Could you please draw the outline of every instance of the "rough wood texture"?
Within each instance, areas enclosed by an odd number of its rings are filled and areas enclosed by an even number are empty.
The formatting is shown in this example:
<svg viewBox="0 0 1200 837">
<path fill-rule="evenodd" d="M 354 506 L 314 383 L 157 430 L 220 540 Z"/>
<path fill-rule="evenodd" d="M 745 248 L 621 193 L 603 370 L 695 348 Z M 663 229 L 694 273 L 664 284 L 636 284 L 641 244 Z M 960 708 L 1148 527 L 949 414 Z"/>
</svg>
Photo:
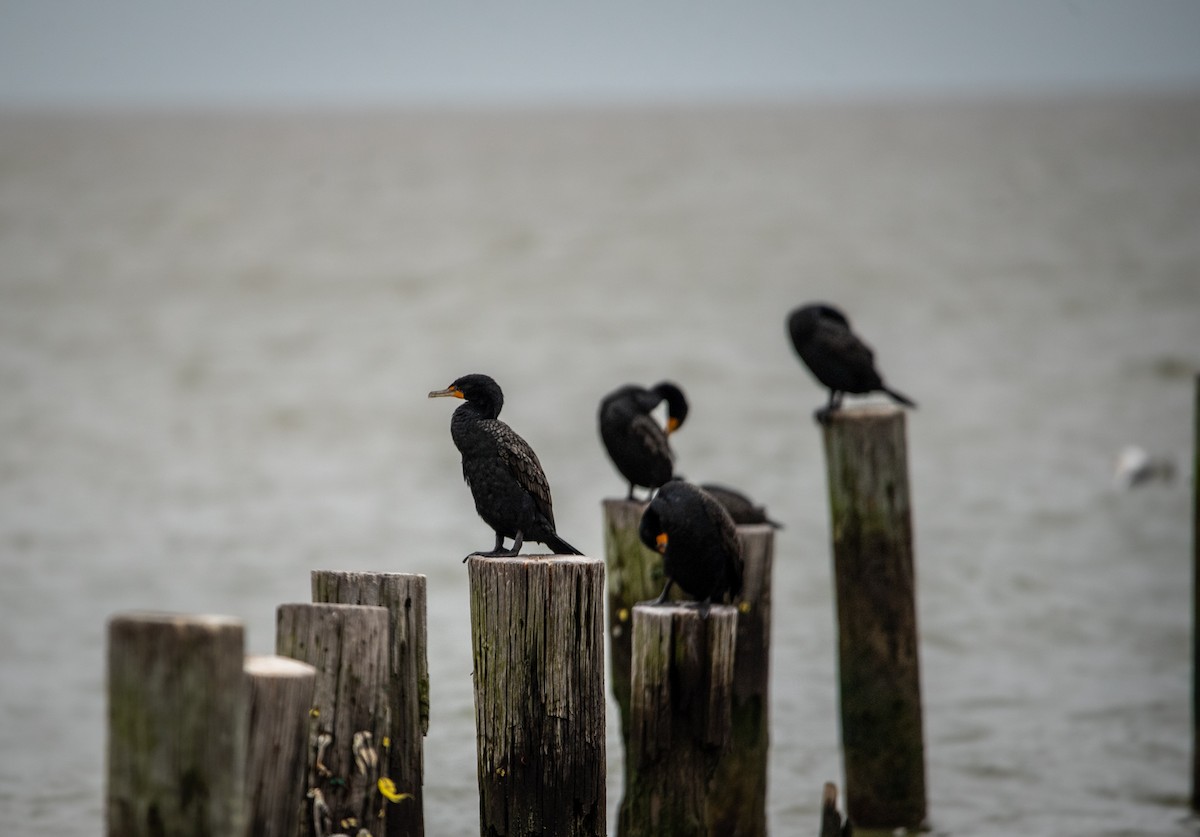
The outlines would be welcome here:
<svg viewBox="0 0 1200 837">
<path fill-rule="evenodd" d="M 642 544 L 637 534 L 640 521 L 648 502 L 606 498 L 601 505 L 603 509 L 608 608 L 608 625 L 611 667 L 611 689 L 618 707 L 622 728 L 622 739 L 628 752 L 630 686 L 631 678 L 632 610 L 636 603 L 657 599 L 666 581 L 663 571 L 662 556 Z M 678 598 L 680 594 L 676 587 L 673 598 Z"/>
<path fill-rule="evenodd" d="M 500 558 L 471 557 L 468 562 L 471 608 L 481 830 L 484 837 L 524 837 L 528 835 L 601 837 L 606 833 L 603 605 L 604 563 L 596 559 L 571 556 Z"/>
<path fill-rule="evenodd" d="M 388 728 L 386 689 L 389 618 L 386 608 L 336 604 L 283 604 L 277 610 L 276 653 L 306 662 L 317 668 L 308 754 L 308 816 L 302 817 L 303 834 L 359 833 L 364 828 L 374 837 L 382 837 L 380 814 L 383 801 L 378 789 L 378 748 Z"/>
<path fill-rule="evenodd" d="M 243 670 L 244 630 L 241 621 L 221 616 L 133 613 L 114 616 L 108 624 L 108 737 L 106 824 L 108 837 L 160 837 L 165 834 L 222 837 L 243 834 L 247 712 Z"/>
<path fill-rule="evenodd" d="M 246 759 L 246 837 L 294 837 L 298 832 L 305 801 L 309 721 L 315 686 L 315 670 L 311 665 L 284 657 L 264 655 L 247 657 L 244 663 L 248 694 L 248 743 Z"/>
<path fill-rule="evenodd" d="M 766 801 L 768 780 L 771 587 L 775 530 L 766 524 L 737 526 L 743 557 L 743 589 L 736 602 L 738 610 L 732 705 L 732 734 L 730 750 L 719 764 L 715 785 L 721 788 L 720 806 L 713 808 L 715 833 L 735 837 L 761 837 L 767 833 Z"/>
<path fill-rule="evenodd" d="M 926 795 L 913 548 L 905 436 L 905 412 L 891 406 L 839 410 L 824 429 L 839 634 L 839 668 L 847 817 L 859 828 L 916 828 L 926 819 Z"/>
<path fill-rule="evenodd" d="M 408 796 L 386 806 L 384 812 L 385 832 L 388 837 L 421 837 L 424 833 L 423 806 L 423 746 L 429 720 L 429 684 L 427 656 L 426 576 L 414 574 L 323 571 L 312 571 L 313 602 L 384 606 L 390 613 L 388 691 L 390 721 L 386 742 L 380 742 L 382 775 L 392 780 L 397 792 Z"/>
<path fill-rule="evenodd" d="M 734 661 L 738 614 L 735 606 L 713 605 L 706 620 L 701 618 L 697 607 L 686 605 L 641 605 L 634 607 L 631 700 L 632 725 L 628 757 L 630 782 L 622 801 L 618 833 L 624 837 L 702 835 L 726 834 L 718 823 L 729 821 L 722 797 L 725 789 L 715 780 L 731 745 Z"/>
</svg>

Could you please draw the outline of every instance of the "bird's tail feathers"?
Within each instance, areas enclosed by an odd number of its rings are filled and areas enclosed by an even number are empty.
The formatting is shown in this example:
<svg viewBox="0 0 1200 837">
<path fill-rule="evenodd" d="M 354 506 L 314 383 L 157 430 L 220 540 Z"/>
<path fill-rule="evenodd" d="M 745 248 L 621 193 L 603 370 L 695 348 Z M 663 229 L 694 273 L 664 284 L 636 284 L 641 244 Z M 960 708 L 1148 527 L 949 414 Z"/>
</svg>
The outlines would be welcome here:
<svg viewBox="0 0 1200 837">
<path fill-rule="evenodd" d="M 560 555 L 581 555 L 585 554 L 555 534 L 551 534 L 543 543 L 555 554 Z"/>
<path fill-rule="evenodd" d="M 885 388 L 882 390 L 895 401 L 901 404 L 915 409 L 918 405 L 912 400 L 898 391 L 889 388 Z"/>
</svg>

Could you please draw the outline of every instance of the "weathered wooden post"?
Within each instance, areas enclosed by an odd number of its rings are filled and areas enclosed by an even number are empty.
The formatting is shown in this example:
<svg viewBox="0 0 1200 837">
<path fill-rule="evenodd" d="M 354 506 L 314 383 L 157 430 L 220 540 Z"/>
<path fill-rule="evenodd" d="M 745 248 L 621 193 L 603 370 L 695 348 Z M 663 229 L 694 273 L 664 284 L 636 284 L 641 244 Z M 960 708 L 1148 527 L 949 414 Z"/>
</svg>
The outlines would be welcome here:
<svg viewBox="0 0 1200 837">
<path fill-rule="evenodd" d="M 926 818 L 926 794 L 912 531 L 903 411 L 888 404 L 835 411 L 824 428 L 839 636 L 841 723 L 846 779 L 846 814 L 856 828 L 918 828 Z"/>
<path fill-rule="evenodd" d="M 611 687 L 622 723 L 622 738 L 628 749 L 632 632 L 632 612 L 635 604 L 657 598 L 665 583 L 661 555 L 643 545 L 638 537 L 638 528 L 647 503 L 622 499 L 605 499 L 602 504 L 604 527 L 611 673 Z"/>
<path fill-rule="evenodd" d="M 725 605 L 714 605 L 705 620 L 695 606 L 676 604 L 656 605 L 645 604 L 634 606 L 631 699 L 631 734 L 627 754 L 629 782 L 621 806 L 618 834 L 624 837 L 674 837 L 725 834 L 718 823 L 729 821 L 720 798 L 724 790 L 714 781 L 731 744 L 733 685 L 737 608 Z"/>
<path fill-rule="evenodd" d="M 248 743 L 246 759 L 246 837 L 294 837 L 298 834 L 305 800 L 309 725 L 315 685 L 315 669 L 310 665 L 286 657 L 264 655 L 246 657 L 244 664 L 248 693 Z"/>
<path fill-rule="evenodd" d="M 473 647 L 481 832 L 486 837 L 553 835 L 560 837 L 602 837 L 606 834 L 603 603 L 604 563 L 597 559 L 574 556 L 491 558 L 472 556 L 468 562 Z"/>
<path fill-rule="evenodd" d="M 374 837 L 381 837 L 378 750 L 388 727 L 386 690 L 389 617 L 386 608 L 336 604 L 283 604 L 277 608 L 276 652 L 309 663 L 317 669 L 308 752 L 308 814 L 302 818 L 304 835 L 325 835 L 342 832 L 358 835 L 363 828 Z"/>
<path fill-rule="evenodd" d="M 719 788 L 720 807 L 715 809 L 714 833 L 736 837 L 764 837 L 767 832 L 766 802 L 768 777 L 771 586 L 775 529 L 768 524 L 737 526 L 743 557 L 743 588 L 736 601 L 738 610 L 731 713 L 732 720 L 730 750 L 719 763 L 715 786 Z"/>
<path fill-rule="evenodd" d="M 106 824 L 108 837 L 159 837 L 164 834 L 224 837 L 243 834 L 247 716 L 244 674 L 244 629 L 241 621 L 225 616 L 131 613 L 114 616 L 108 624 L 108 727 Z"/>
<path fill-rule="evenodd" d="M 427 656 L 426 576 L 416 574 L 330 571 L 312 571 L 312 594 L 315 602 L 381 606 L 389 611 L 389 663 L 387 685 L 390 724 L 385 741 L 381 743 L 382 776 L 394 784 L 397 802 L 386 805 L 384 819 L 387 837 L 421 837 L 424 833 L 423 806 L 423 745 L 429 722 L 429 684 Z"/>
<path fill-rule="evenodd" d="M 718 763 L 722 773 L 718 780 L 731 819 L 714 823 L 718 833 L 739 837 L 766 834 L 766 803 L 769 726 L 768 698 L 769 688 L 770 599 L 775 529 L 767 524 L 738 526 L 744 564 L 743 589 L 737 600 L 740 612 L 737 627 L 733 706 L 733 735 L 729 754 Z M 625 788 L 630 787 L 630 698 L 633 608 L 636 604 L 657 598 L 665 582 L 661 556 L 641 543 L 637 530 L 647 502 L 607 499 L 603 503 L 608 595 L 608 616 L 612 690 L 620 712 L 625 750 Z M 677 601 L 685 597 L 676 587 L 671 598 Z"/>
</svg>

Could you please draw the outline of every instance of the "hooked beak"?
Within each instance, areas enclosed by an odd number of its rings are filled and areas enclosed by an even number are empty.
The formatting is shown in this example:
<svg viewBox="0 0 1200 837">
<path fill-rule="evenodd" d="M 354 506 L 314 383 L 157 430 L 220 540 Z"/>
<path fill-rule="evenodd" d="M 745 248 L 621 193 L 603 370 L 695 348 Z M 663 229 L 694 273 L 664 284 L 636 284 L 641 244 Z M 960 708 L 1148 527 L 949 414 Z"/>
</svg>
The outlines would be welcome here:
<svg viewBox="0 0 1200 837">
<path fill-rule="evenodd" d="M 661 532 L 655 537 L 656 550 L 661 554 L 665 553 L 668 542 L 668 537 L 665 532 Z"/>
<path fill-rule="evenodd" d="M 678 429 L 681 423 L 676 417 L 668 417 L 666 424 L 665 432 L 668 436 L 673 432 Z"/>
<path fill-rule="evenodd" d="M 447 397 L 455 397 L 461 399 L 465 397 L 461 390 L 457 387 L 452 385 L 444 390 L 433 391 L 429 392 L 427 398 Z"/>
</svg>

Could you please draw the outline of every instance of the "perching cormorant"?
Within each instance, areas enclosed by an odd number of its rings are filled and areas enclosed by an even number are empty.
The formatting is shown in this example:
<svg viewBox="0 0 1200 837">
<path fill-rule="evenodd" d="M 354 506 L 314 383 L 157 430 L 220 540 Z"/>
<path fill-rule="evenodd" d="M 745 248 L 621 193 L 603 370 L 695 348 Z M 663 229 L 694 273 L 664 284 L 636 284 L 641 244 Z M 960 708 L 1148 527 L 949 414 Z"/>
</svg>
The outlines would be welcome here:
<svg viewBox="0 0 1200 837">
<path fill-rule="evenodd" d="M 782 524 L 769 518 L 764 507 L 756 504 L 747 496 L 741 492 L 727 486 L 710 483 L 703 483 L 699 486 L 722 504 L 737 525 L 766 524 L 777 529 L 783 528 Z"/>
<path fill-rule="evenodd" d="M 646 487 L 652 491 L 673 477 L 673 458 L 668 436 L 682 425 L 688 413 L 688 406 L 685 396 L 678 386 L 668 381 L 663 381 L 648 389 L 635 385 L 625 385 L 605 396 L 601 401 L 598 416 L 601 439 L 614 465 L 629 484 L 627 499 L 634 500 L 634 486 Z M 661 428 L 650 413 L 665 399 L 668 411 L 666 426 Z"/>
<path fill-rule="evenodd" d="M 667 582 L 655 604 L 664 602 L 673 583 L 700 603 L 705 614 L 710 602 L 722 600 L 726 594 L 736 596 L 742 589 L 742 562 L 741 549 L 732 518 L 718 501 L 702 489 L 681 479 L 672 479 L 661 486 L 643 514 L 639 527 L 639 537 L 646 546 L 661 553 Z"/>
<path fill-rule="evenodd" d="M 503 394 L 498 384 L 488 375 L 470 374 L 457 379 L 447 389 L 430 392 L 428 397 L 456 397 L 466 401 L 454 411 L 451 422 L 451 436 L 462 457 L 463 476 L 472 493 L 479 516 L 496 532 L 496 542 L 493 551 L 471 553 L 483 556 L 516 556 L 525 540 L 543 543 L 556 554 L 583 554 L 556 534 L 550 490 L 543 470 L 533 449 L 498 416 L 503 404 Z M 504 550 L 504 538 L 513 538 L 511 550 Z"/>
<path fill-rule="evenodd" d="M 795 350 L 817 380 L 831 391 L 827 407 L 817 410 L 816 417 L 823 422 L 840 407 L 843 393 L 863 394 L 876 391 L 885 393 L 898 403 L 911 407 L 917 407 L 911 399 L 885 385 L 875 368 L 872 349 L 854 334 L 845 315 L 833 305 L 819 303 L 802 306 L 792 311 L 788 318 L 788 330 Z"/>
</svg>

